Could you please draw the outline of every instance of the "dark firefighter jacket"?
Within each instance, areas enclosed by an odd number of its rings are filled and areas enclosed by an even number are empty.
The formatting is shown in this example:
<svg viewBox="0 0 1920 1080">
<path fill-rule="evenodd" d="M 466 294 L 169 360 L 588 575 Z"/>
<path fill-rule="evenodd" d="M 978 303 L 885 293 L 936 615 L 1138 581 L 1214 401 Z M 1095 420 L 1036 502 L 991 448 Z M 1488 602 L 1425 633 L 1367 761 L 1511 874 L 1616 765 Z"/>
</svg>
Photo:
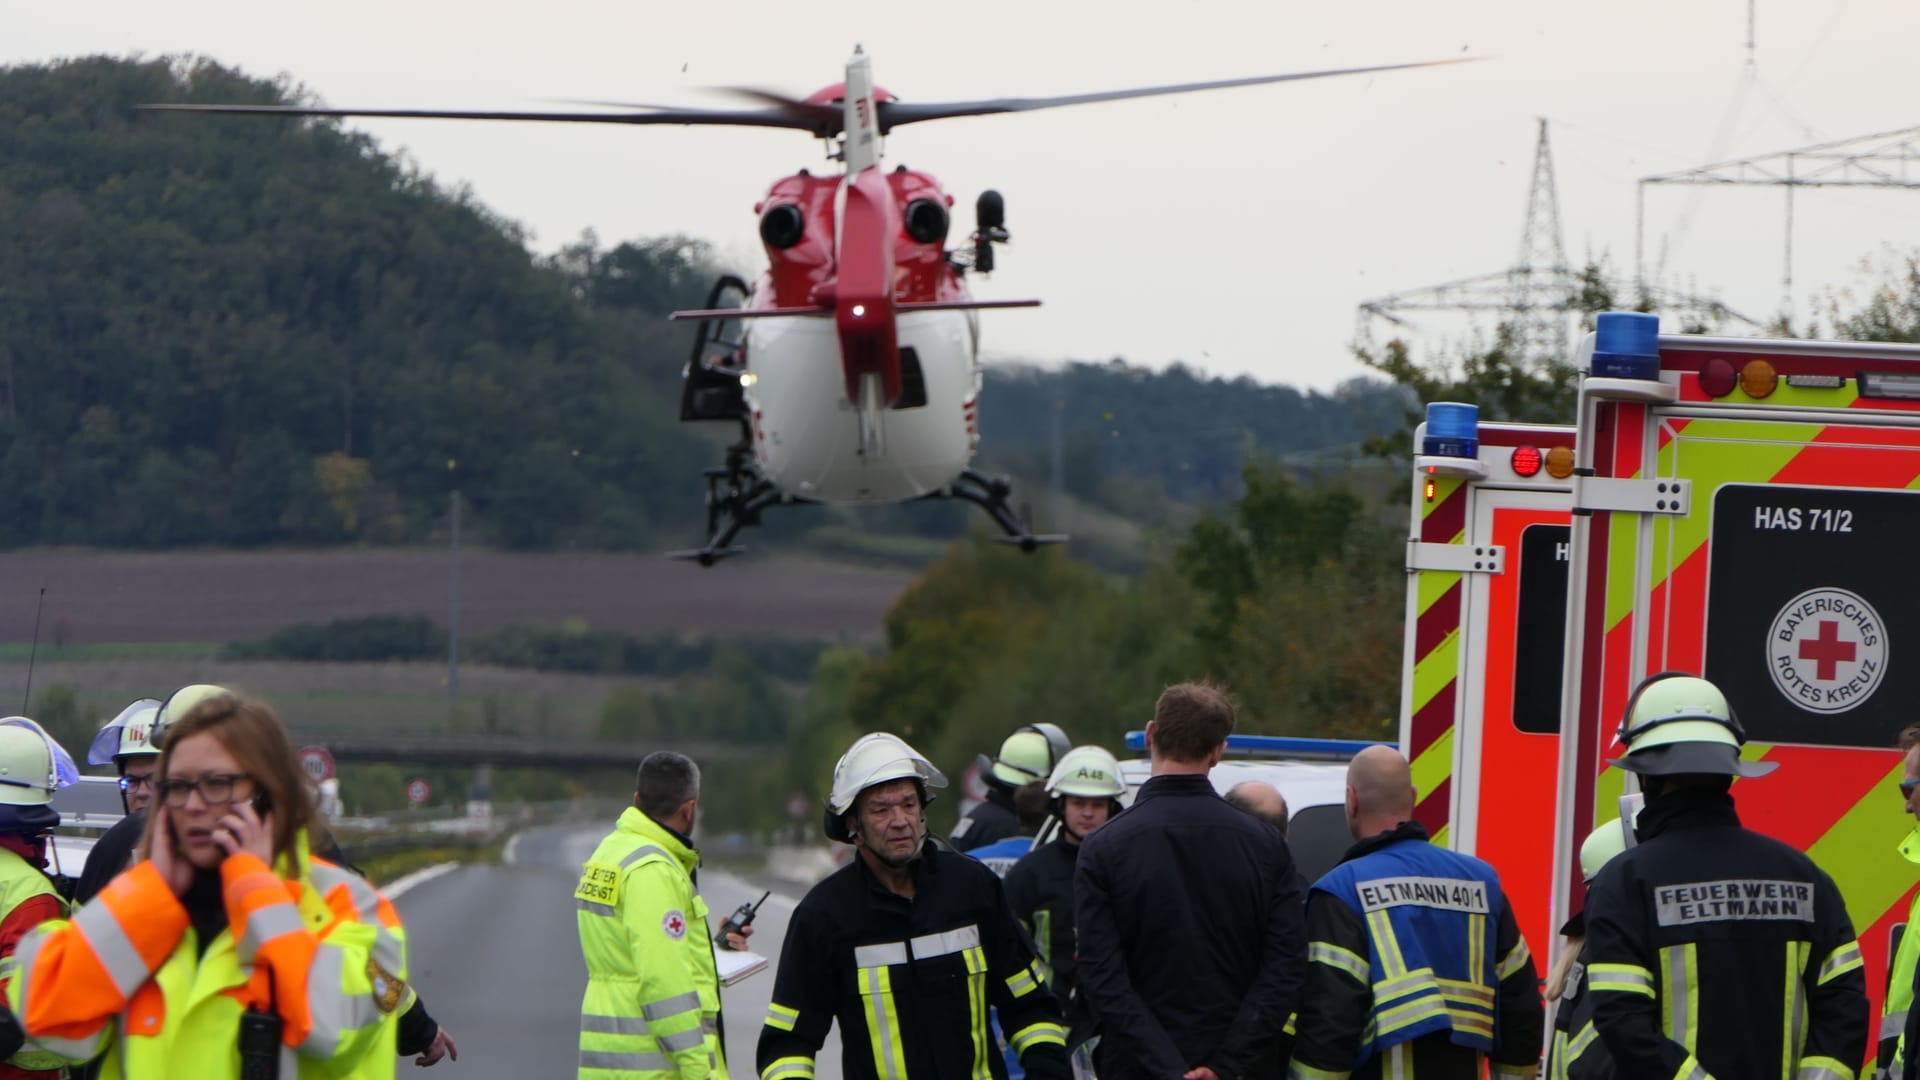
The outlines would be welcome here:
<svg viewBox="0 0 1920 1080">
<path fill-rule="evenodd" d="M 814 1057 L 836 1019 L 841 1027 L 843 1075 L 850 1080 L 943 1080 L 947 1078 L 1005 1078 L 1005 1066 L 988 1020 L 993 1006 L 1028 1076 L 1040 1080 L 1067 1080 L 1071 1075 L 1060 1011 L 1008 906 L 998 877 L 978 862 L 929 843 L 913 866 L 916 896 L 911 900 L 894 894 L 857 858 L 810 889 L 790 919 L 768 1013 L 757 1046 L 756 1065 L 763 1080 L 807 1080 L 814 1077 Z"/>
<path fill-rule="evenodd" d="M 1536 970 L 1503 891 L 1488 863 L 1431 845 L 1424 827 L 1412 821 L 1353 845 L 1335 868 L 1315 884 L 1307 905 L 1310 964 L 1303 989 L 1290 1077 L 1309 1078 L 1400 1076 L 1477 1079 L 1488 1060 L 1495 1076 L 1527 1074 L 1538 1066 L 1545 1019 Z"/>
<path fill-rule="evenodd" d="M 1132 805 L 1082 842 L 1074 883 L 1077 974 L 1101 1035 L 1099 1069 L 1102 1080 L 1179 1077 L 1196 1066 L 1209 1066 L 1224 1080 L 1263 1075 L 1282 1027 L 1295 1005 L 1306 957 L 1303 907 L 1286 842 L 1276 828 L 1226 804 L 1204 775 L 1161 775 L 1144 783 Z"/>
<path fill-rule="evenodd" d="M 1833 881 L 1799 850 L 1741 827 L 1729 793 L 1683 788 L 1649 801 L 1635 825 L 1640 842 L 1610 862 L 1593 881 L 1586 900 L 1586 976 L 1596 1029 L 1623 1077 L 1790 1078 L 1800 1080 L 1852 1078 L 1867 1055 L 1869 1012 L 1861 954 L 1842 899 Z"/>
<path fill-rule="evenodd" d="M 1018 861 L 1005 877 L 1006 891 L 1013 913 L 1030 932 L 1053 990 L 1068 1017 L 1071 1047 L 1091 1034 L 1091 1016 L 1086 1010 L 1084 998 L 1074 999 L 1076 981 L 1073 879 L 1080 846 L 1062 837 L 1040 847 Z"/>
<path fill-rule="evenodd" d="M 989 783 L 986 800 L 975 805 L 956 825 L 949 838 L 952 845 L 958 851 L 966 852 L 1020 834 L 1019 821 L 1012 804 L 1012 790 L 997 783 Z"/>
<path fill-rule="evenodd" d="M 1587 989 L 1584 953 L 1575 959 L 1568 973 L 1556 1008 L 1554 1028 L 1544 1072 L 1545 1080 L 1614 1080 L 1616 1073 L 1604 1044 L 1600 1042 L 1592 1022 L 1592 996 Z M 1577 913 L 1561 933 L 1575 939 L 1568 948 L 1584 948 L 1584 916 Z"/>
</svg>

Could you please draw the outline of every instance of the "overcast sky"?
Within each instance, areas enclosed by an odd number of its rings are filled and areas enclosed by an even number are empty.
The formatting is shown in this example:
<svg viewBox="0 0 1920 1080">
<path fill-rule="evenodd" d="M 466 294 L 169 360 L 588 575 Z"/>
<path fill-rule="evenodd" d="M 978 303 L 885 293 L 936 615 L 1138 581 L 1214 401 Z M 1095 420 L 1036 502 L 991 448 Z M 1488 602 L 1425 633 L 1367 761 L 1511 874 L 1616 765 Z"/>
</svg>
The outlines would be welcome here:
<svg viewBox="0 0 1920 1080">
<path fill-rule="evenodd" d="M 196 53 L 265 77 L 286 74 L 335 106 L 539 108 L 564 97 L 729 107 L 707 88 L 749 84 L 802 95 L 837 80 L 856 41 L 872 56 L 876 82 L 907 101 L 1038 95 L 1469 55 L 1492 57 L 1479 64 L 915 125 L 887 140 L 887 161 L 931 172 L 955 197 L 956 235 L 971 227 L 973 197 L 985 186 L 1004 192 L 1013 239 L 995 274 L 974 284 L 981 298 L 1040 297 L 1044 308 L 984 314 L 989 358 L 1126 359 L 1327 389 L 1361 372 L 1349 353 L 1362 300 L 1512 267 L 1519 252 L 1539 116 L 1551 120 L 1561 219 L 1570 262 L 1604 254 L 1622 276 L 1633 273 L 1638 177 L 1920 124 L 1913 60 L 1920 6 L 1907 0 L 1757 0 L 1757 64 L 1748 69 L 1746 0 L 1389 0 L 1305 4 L 1268 0 L 1127 5 L 1056 0 L 979 0 L 957 5 L 765 2 L 338 0 L 294 8 L 250 0 L 91 0 L 78 4 L 7 4 L 0 63 L 39 62 L 80 55 Z M 444 182 L 469 185 L 483 203 L 531 230 L 535 250 L 547 253 L 592 228 L 604 243 L 677 232 L 711 240 L 741 270 L 761 265 L 752 207 L 775 177 L 800 167 L 825 168 L 818 143 L 797 132 L 387 121 L 358 124 Z M 1781 188 L 1647 188 L 1647 256 L 1668 285 L 1711 295 L 1758 317 L 1783 309 L 1784 200 Z M 1830 292 L 1864 287 L 1865 267 L 1920 246 L 1920 191 L 1823 189 L 1797 195 L 1792 314 L 1803 321 Z M 1417 316 L 1420 348 L 1438 351 L 1472 330 L 1461 318 Z"/>
</svg>

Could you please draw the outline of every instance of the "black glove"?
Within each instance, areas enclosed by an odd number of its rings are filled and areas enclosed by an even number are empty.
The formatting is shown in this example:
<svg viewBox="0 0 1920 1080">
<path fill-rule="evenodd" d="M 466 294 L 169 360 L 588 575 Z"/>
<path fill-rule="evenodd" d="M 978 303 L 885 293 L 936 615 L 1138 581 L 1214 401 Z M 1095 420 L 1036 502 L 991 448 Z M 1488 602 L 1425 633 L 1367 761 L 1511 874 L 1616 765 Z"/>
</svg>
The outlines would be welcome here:
<svg viewBox="0 0 1920 1080">
<path fill-rule="evenodd" d="M 0 1060 L 10 1058 L 20 1050 L 26 1041 L 26 1035 L 13 1013 L 0 1004 Z"/>
</svg>

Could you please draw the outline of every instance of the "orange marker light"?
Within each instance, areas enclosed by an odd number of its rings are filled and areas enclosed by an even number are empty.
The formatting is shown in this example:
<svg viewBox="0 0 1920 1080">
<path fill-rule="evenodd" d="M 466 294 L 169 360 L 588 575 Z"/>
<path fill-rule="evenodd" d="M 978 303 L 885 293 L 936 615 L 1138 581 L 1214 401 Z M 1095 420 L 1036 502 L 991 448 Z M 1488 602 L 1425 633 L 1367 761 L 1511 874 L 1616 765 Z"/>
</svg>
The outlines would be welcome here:
<svg viewBox="0 0 1920 1080">
<path fill-rule="evenodd" d="M 1434 500 L 1436 492 L 1436 485 L 1434 480 L 1428 479 L 1424 485 L 1424 495 L 1425 501 L 1430 502 Z"/>
<path fill-rule="evenodd" d="M 1542 454 L 1537 448 L 1529 445 L 1523 445 L 1515 449 L 1511 456 L 1510 463 L 1513 470 L 1518 476 L 1525 478 L 1533 477 L 1540 472 L 1543 462 Z"/>
<path fill-rule="evenodd" d="M 1741 369 L 1740 378 L 1741 389 L 1749 396 L 1757 399 L 1768 397 L 1777 387 L 1778 377 L 1775 369 L 1771 363 L 1763 359 L 1754 359 L 1747 362 Z"/>
<path fill-rule="evenodd" d="M 1565 480 L 1572 475 L 1575 465 L 1575 455 L 1572 448 L 1564 445 L 1551 448 L 1545 456 L 1545 469 L 1552 478 Z"/>
</svg>

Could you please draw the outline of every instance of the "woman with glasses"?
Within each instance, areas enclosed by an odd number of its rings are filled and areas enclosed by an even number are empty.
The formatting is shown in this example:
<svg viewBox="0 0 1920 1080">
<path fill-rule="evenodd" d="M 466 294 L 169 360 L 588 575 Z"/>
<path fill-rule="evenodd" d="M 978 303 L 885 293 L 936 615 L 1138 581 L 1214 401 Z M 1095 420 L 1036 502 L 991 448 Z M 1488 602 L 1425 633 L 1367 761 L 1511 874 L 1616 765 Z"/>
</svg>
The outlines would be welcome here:
<svg viewBox="0 0 1920 1080">
<path fill-rule="evenodd" d="M 360 878 L 309 854 L 308 828 L 315 816 L 288 736 L 270 708 L 261 702 L 223 693 L 208 696 L 165 726 L 153 805 L 132 866 L 73 917 L 38 930 L 21 943 L 8 997 L 33 1046 L 78 1063 L 106 1049 L 102 1078 L 186 1075 L 213 1080 L 267 1075 L 287 1079 L 394 1076 L 396 1012 L 409 1000 L 403 930 L 392 906 Z"/>
</svg>

